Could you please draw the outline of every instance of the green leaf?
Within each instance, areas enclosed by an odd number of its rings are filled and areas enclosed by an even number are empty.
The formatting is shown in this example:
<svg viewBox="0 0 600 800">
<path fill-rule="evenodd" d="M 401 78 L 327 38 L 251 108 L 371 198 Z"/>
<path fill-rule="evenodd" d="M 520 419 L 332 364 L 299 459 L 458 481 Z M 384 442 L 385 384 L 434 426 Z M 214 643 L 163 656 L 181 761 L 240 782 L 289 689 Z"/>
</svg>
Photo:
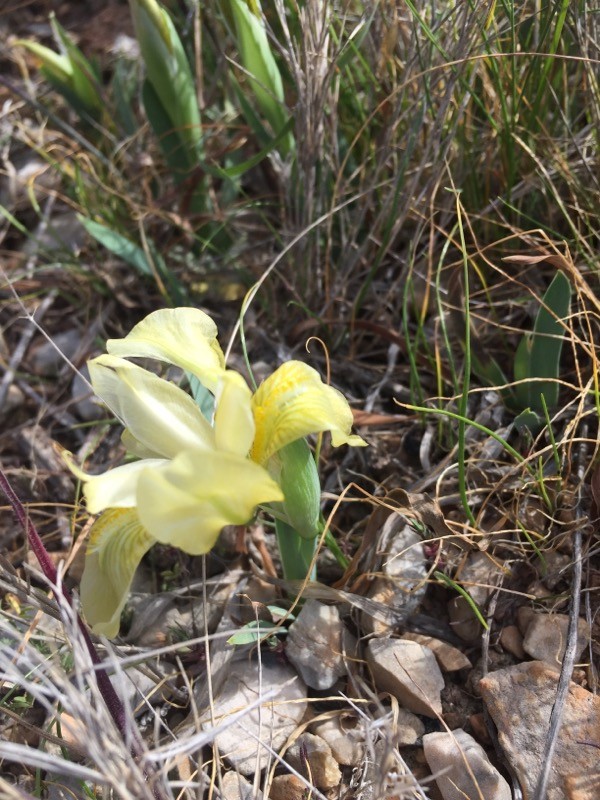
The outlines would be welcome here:
<svg viewBox="0 0 600 800">
<path fill-rule="evenodd" d="M 235 23 L 237 44 L 242 66 L 247 73 L 251 87 L 262 113 L 268 122 L 274 135 L 278 136 L 288 122 L 289 114 L 285 105 L 282 78 L 268 41 L 263 19 L 252 12 L 244 0 L 229 0 L 232 15 Z M 282 142 L 280 149 L 283 155 L 287 155 L 293 147 L 293 139 L 290 133 Z M 258 3 L 255 11 L 259 12 Z"/>
<path fill-rule="evenodd" d="M 226 642 L 231 645 L 244 645 L 254 643 L 265 637 L 269 630 L 277 628 L 276 624 L 270 621 L 254 620 L 242 627 L 242 629 L 231 636 Z M 278 632 L 286 633 L 285 629 L 278 628 Z"/>
<path fill-rule="evenodd" d="M 144 250 L 130 240 L 117 232 L 101 224 L 83 216 L 79 215 L 79 220 L 89 234 L 98 242 L 111 252 L 136 269 L 143 275 L 149 276 L 153 276 L 153 270 L 149 264 Z"/>
<path fill-rule="evenodd" d="M 557 380 L 559 376 L 560 359 L 565 333 L 563 322 L 569 315 L 571 299 L 571 287 L 568 277 L 560 270 L 555 276 L 544 295 L 535 323 L 533 332 L 524 336 L 517 349 L 514 362 L 514 371 L 515 379 L 524 382 L 515 387 L 515 395 L 520 409 L 531 409 L 535 414 L 544 415 L 544 406 L 541 397 L 543 393 L 548 409 L 553 409 L 558 405 L 559 387 Z"/>
</svg>

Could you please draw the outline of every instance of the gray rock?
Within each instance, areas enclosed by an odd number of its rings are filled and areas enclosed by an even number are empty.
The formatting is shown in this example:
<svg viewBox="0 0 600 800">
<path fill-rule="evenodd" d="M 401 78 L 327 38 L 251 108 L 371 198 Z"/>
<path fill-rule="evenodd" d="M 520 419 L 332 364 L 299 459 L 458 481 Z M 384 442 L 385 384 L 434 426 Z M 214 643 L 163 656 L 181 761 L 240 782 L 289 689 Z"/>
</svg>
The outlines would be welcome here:
<svg viewBox="0 0 600 800">
<path fill-rule="evenodd" d="M 569 620 L 568 615 L 539 613 L 535 612 L 531 617 L 527 626 L 523 641 L 523 648 L 528 655 L 537 660 L 544 661 L 557 667 L 561 665 L 565 653 Z M 580 658 L 588 642 L 590 634 L 589 626 L 585 620 L 578 619 L 578 635 L 576 655 L 576 661 Z"/>
<path fill-rule="evenodd" d="M 482 697 L 498 730 L 499 742 L 520 783 L 525 797 L 532 797 L 542 764 L 550 715 L 555 700 L 559 674 L 558 670 L 541 661 L 531 661 L 493 672 L 479 681 Z M 600 741 L 600 698 L 571 681 L 558 737 L 546 796 L 547 800 L 598 800 L 598 750 L 595 745 Z"/>
<path fill-rule="evenodd" d="M 382 530 L 379 546 L 381 550 L 379 567 L 383 574 L 374 580 L 368 592 L 369 598 L 394 609 L 399 619 L 405 619 L 415 612 L 421 603 L 426 591 L 427 563 L 424 555 L 422 539 L 402 515 L 391 514 L 386 520 Z M 361 619 L 361 626 L 365 633 L 374 633 L 379 634 L 388 632 L 391 628 L 389 624 L 363 613 Z"/>
<path fill-rule="evenodd" d="M 347 674 L 345 659 L 346 652 L 352 657 L 356 647 L 356 641 L 346 630 L 340 618 L 339 610 L 334 606 L 327 606 L 315 600 L 307 600 L 297 618 L 290 627 L 286 642 L 286 656 L 295 667 L 307 685 L 313 688 L 322 690 L 331 688 L 339 678 Z"/>
<path fill-rule="evenodd" d="M 486 553 L 480 552 L 469 553 L 465 562 L 456 572 L 455 579 L 470 595 L 480 609 L 484 609 L 491 594 L 500 583 L 504 573 L 500 567 Z M 452 599 L 448 605 L 448 611 L 453 631 L 465 641 L 475 641 L 482 634 L 482 628 L 466 599 L 460 596 Z"/>
<path fill-rule="evenodd" d="M 332 754 L 338 764 L 346 766 L 357 766 L 362 762 L 364 754 L 364 732 L 356 717 L 347 714 L 345 722 L 341 715 L 314 723 L 311 727 L 311 731 L 323 739 L 329 745 Z"/>
<path fill-rule="evenodd" d="M 512 794 L 509 784 L 491 763 L 484 749 L 471 736 L 461 729 L 457 729 L 451 732 L 427 733 L 423 738 L 423 746 L 426 759 L 444 800 L 465 800 L 465 798 L 485 798 L 485 800 L 511 800 Z"/>
<path fill-rule="evenodd" d="M 410 711 L 433 718 L 437 717 L 442 713 L 441 692 L 444 687 L 444 679 L 433 653 L 429 648 L 410 640 L 372 639 L 367 646 L 367 661 L 371 670 L 375 685 L 379 691 L 387 691 L 398 699 L 401 705 Z"/>
<path fill-rule="evenodd" d="M 89 370 L 86 363 L 80 369 L 80 371 L 74 375 L 71 387 L 71 396 L 73 400 L 75 412 L 80 419 L 87 421 L 93 421 L 105 416 L 106 410 L 104 405 L 98 400 L 89 384 Z"/>
<path fill-rule="evenodd" d="M 278 751 L 303 717 L 306 709 L 306 688 L 291 667 L 281 663 L 264 661 L 260 666 L 257 662 L 244 659 L 228 666 L 227 676 L 214 701 L 212 719 L 204 717 L 202 724 L 203 730 L 210 730 L 225 723 L 237 714 L 256 702 L 268 692 L 275 692 L 276 696 L 244 714 L 215 736 L 215 742 L 221 756 L 227 759 L 235 769 L 245 775 L 253 774 L 256 768 L 263 769 L 273 760 L 268 748 Z"/>
<path fill-rule="evenodd" d="M 81 332 L 77 329 L 70 329 L 53 336 L 52 341 L 44 339 L 37 342 L 30 357 L 32 369 L 36 374 L 48 377 L 56 376 L 66 363 L 63 355 L 70 360 L 75 356 L 81 344 Z"/>
<path fill-rule="evenodd" d="M 319 736 L 306 732 L 301 734 L 287 752 L 285 758 L 289 766 L 305 777 L 318 788 L 324 790 L 333 789 L 339 785 L 342 775 L 337 762 L 333 756 L 330 746 Z"/>
<path fill-rule="evenodd" d="M 252 784 L 241 775 L 233 771 L 227 771 L 223 777 L 221 782 L 222 800 L 262 800 L 263 794 L 259 789 L 255 790 Z"/>
</svg>

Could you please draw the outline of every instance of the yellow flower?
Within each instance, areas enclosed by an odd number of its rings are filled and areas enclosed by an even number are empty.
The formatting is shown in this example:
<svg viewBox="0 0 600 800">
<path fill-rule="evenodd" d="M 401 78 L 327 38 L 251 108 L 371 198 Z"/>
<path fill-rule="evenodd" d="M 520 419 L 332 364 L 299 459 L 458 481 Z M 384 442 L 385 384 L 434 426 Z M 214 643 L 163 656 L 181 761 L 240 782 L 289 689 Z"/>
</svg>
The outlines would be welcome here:
<svg viewBox="0 0 600 800">
<path fill-rule="evenodd" d="M 127 449 L 140 459 L 93 477 L 70 465 L 84 483 L 84 493 L 90 513 L 103 512 L 92 528 L 81 586 L 81 598 L 86 617 L 96 632 L 112 636 L 118 632 L 119 620 L 136 569 L 146 551 L 156 542 L 172 545 L 194 556 L 210 551 L 224 525 L 247 523 L 258 505 L 285 502 L 284 493 L 273 476 L 277 477 L 276 454 L 285 447 L 311 433 L 331 430 L 333 444 L 365 445 L 361 437 L 351 434 L 352 412 L 340 392 L 322 383 L 317 371 L 298 361 L 283 363 L 253 394 L 240 374 L 226 369 L 214 322 L 204 313 L 191 307 L 156 311 L 133 328 L 126 338 L 107 341 L 108 354 L 95 359 L 88 364 L 94 390 L 126 428 L 122 438 Z M 129 361 L 129 357 L 148 357 L 173 364 L 195 375 L 215 397 L 215 413 L 211 424 L 188 394 L 174 384 Z"/>
</svg>

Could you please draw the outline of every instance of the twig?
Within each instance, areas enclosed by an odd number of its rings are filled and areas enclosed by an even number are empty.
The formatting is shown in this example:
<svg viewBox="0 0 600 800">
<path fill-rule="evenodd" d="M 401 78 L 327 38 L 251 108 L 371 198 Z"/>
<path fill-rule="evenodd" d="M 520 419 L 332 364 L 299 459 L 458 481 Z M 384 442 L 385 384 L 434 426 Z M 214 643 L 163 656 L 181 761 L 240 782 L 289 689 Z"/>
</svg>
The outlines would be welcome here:
<svg viewBox="0 0 600 800">
<path fill-rule="evenodd" d="M 11 356 L 0 386 L 0 412 L 4 404 L 8 391 L 15 377 L 16 372 L 36 331 L 35 326 L 27 326 L 23 332 L 19 341 Z M 57 292 L 54 288 L 47 296 L 36 310 L 37 320 L 39 322 L 56 298 Z"/>
<path fill-rule="evenodd" d="M 554 754 L 557 744 L 566 702 L 568 696 L 569 686 L 576 658 L 582 577 L 582 542 L 581 529 L 576 527 L 573 534 L 573 571 L 571 585 L 571 596 L 566 647 L 561 669 L 555 700 L 552 708 L 541 768 L 532 800 L 545 800 Z M 583 484 L 583 457 L 586 450 L 587 430 L 586 424 L 580 447 L 578 457 L 578 471 L 580 480 L 579 484 L 577 510 L 580 518 L 581 498 L 581 488 Z"/>
</svg>

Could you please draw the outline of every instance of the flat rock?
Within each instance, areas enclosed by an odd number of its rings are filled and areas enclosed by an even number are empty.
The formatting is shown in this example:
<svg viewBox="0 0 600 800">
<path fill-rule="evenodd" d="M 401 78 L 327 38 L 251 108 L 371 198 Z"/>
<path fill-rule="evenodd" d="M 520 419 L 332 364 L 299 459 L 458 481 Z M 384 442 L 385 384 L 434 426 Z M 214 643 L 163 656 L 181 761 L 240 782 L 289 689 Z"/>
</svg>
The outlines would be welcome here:
<svg viewBox="0 0 600 800">
<path fill-rule="evenodd" d="M 371 639 L 367 646 L 367 661 L 371 670 L 375 685 L 379 691 L 386 691 L 395 696 L 403 707 L 415 713 L 434 718 L 442 714 L 441 692 L 444 687 L 444 679 L 433 652 L 419 643 L 407 640 Z"/>
<path fill-rule="evenodd" d="M 215 742 L 220 754 L 228 760 L 236 770 L 245 775 L 253 774 L 258 763 L 260 770 L 273 760 L 269 750 L 264 744 L 277 751 L 296 727 L 306 711 L 306 687 L 290 666 L 263 658 L 262 665 L 245 658 L 228 666 L 227 676 L 214 701 L 213 719 L 203 719 L 203 729 L 209 730 L 226 722 L 233 716 L 244 710 L 268 692 L 275 691 L 275 697 L 246 713 L 216 735 Z"/>
<path fill-rule="evenodd" d="M 463 565 L 458 569 L 454 578 L 469 594 L 479 608 L 484 609 L 491 594 L 500 583 L 504 573 L 500 566 L 484 552 L 475 552 L 469 554 Z M 448 613 L 450 618 L 452 629 L 460 638 L 468 642 L 473 642 L 481 636 L 482 628 L 467 600 L 461 596 L 453 598 L 448 605 Z"/>
<path fill-rule="evenodd" d="M 560 614 L 549 614 L 535 612 L 529 620 L 523 640 L 523 648 L 528 655 L 537 660 L 544 661 L 560 668 L 565 653 L 569 620 L 568 615 Z M 576 656 L 576 660 L 579 659 L 588 643 L 590 632 L 587 622 L 580 618 L 578 622 L 578 630 Z"/>
<path fill-rule="evenodd" d="M 542 661 L 531 661 L 490 673 L 480 681 L 482 697 L 498 730 L 499 741 L 507 758 L 519 780 L 526 800 L 532 796 L 541 767 L 551 711 L 555 698 L 559 675 L 557 670 Z M 600 698 L 571 681 L 553 760 L 546 800 L 598 800 L 598 750 L 596 745 L 600 742 Z M 596 784 L 590 779 L 596 775 Z"/>
<path fill-rule="evenodd" d="M 325 605 L 315 600 L 308 600 L 302 608 L 297 618 L 290 627 L 286 641 L 286 655 L 308 686 L 316 689 L 323 690 L 331 688 L 339 678 L 347 674 L 345 654 L 354 655 L 356 641 L 346 630 L 342 622 L 337 607 Z"/>
<path fill-rule="evenodd" d="M 399 620 L 407 618 L 416 611 L 422 601 L 426 591 L 427 564 L 423 549 L 422 539 L 404 517 L 392 513 L 387 519 L 382 530 L 380 540 L 380 567 L 383 574 L 375 579 L 371 585 L 368 594 L 369 598 L 394 609 Z M 364 632 L 379 634 L 388 632 L 392 628 L 389 624 L 364 613 L 361 616 L 361 626 Z"/>
<path fill-rule="evenodd" d="M 318 735 L 305 732 L 301 734 L 287 752 L 285 756 L 286 763 L 321 790 L 328 790 L 337 787 L 341 781 L 342 773 L 328 743 Z"/>
<path fill-rule="evenodd" d="M 485 798 L 485 800 L 511 800 L 512 794 L 509 784 L 491 763 L 483 747 L 472 737 L 460 728 L 451 732 L 427 733 L 423 738 L 423 746 L 426 759 L 444 800 L 465 800 L 465 798 Z"/>
<path fill-rule="evenodd" d="M 402 634 L 402 638 L 408 640 L 415 641 L 429 648 L 434 654 L 439 665 L 443 672 L 452 672 L 467 668 L 472 668 L 473 665 L 469 659 L 462 651 L 446 642 L 436 638 L 413 632 L 407 632 Z"/>
</svg>

